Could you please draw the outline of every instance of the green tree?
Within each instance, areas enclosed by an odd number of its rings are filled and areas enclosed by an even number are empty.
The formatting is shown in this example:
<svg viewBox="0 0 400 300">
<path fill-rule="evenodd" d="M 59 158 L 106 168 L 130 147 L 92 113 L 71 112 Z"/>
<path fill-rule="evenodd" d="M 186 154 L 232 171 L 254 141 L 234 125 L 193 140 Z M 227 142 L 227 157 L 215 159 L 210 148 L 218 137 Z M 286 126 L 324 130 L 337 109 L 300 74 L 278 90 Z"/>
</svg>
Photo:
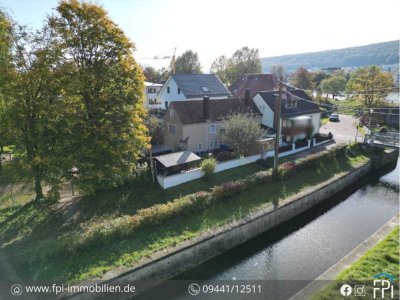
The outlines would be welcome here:
<svg viewBox="0 0 400 300">
<path fill-rule="evenodd" d="M 366 107 L 373 107 L 378 105 L 383 102 L 385 98 L 388 94 L 393 86 L 393 78 L 390 73 L 384 72 L 377 66 L 371 66 L 369 67 L 363 67 L 354 72 L 351 77 L 347 84 L 347 91 L 351 93 L 358 93 L 352 97 L 361 103 Z"/>
<path fill-rule="evenodd" d="M 321 91 L 321 82 L 324 80 L 329 78 L 331 76 L 325 72 L 319 71 L 318 72 L 312 73 L 312 88 L 318 92 L 319 94 Z"/>
<path fill-rule="evenodd" d="M 229 60 L 228 71 L 227 76 L 228 74 L 228 82 L 232 83 L 243 75 L 253 73 L 261 73 L 262 69 L 259 53 L 258 49 L 249 48 L 247 46 L 237 50 Z"/>
<path fill-rule="evenodd" d="M 143 74 L 145 76 L 145 80 L 149 82 L 153 82 L 156 83 L 160 81 L 160 78 L 159 73 L 154 67 L 148 66 L 142 66 Z"/>
<path fill-rule="evenodd" d="M 294 73 L 292 81 L 292 85 L 293 85 L 298 88 L 306 90 L 308 90 L 312 89 L 312 76 L 310 72 L 303 67 L 299 67 L 295 73 Z"/>
<path fill-rule="evenodd" d="M 146 118 L 144 123 L 148 130 L 148 133 L 151 139 L 151 145 L 158 145 L 163 143 L 164 131 L 164 127 L 162 122 L 163 121 L 158 118 L 150 114 L 146 117 Z"/>
<path fill-rule="evenodd" d="M 58 129 L 66 127 L 60 123 L 64 116 L 62 93 L 62 85 L 59 79 L 61 73 L 58 67 L 60 52 L 53 49 L 53 33 L 48 27 L 44 27 L 42 31 L 34 34 L 26 31 L 20 27 L 15 40 L 16 46 L 13 54 L 15 70 L 10 83 L 12 98 L 8 107 L 9 121 L 15 133 L 16 150 L 24 163 L 28 167 L 34 180 L 36 199 L 43 198 L 42 182 L 46 181 L 54 190 L 60 182 L 60 168 L 62 161 L 57 159 L 62 156 L 55 156 L 59 151 L 62 134 Z"/>
<path fill-rule="evenodd" d="M 236 149 L 238 157 L 240 154 L 241 147 L 244 143 L 253 142 L 263 137 L 264 131 L 260 126 L 259 122 L 253 116 L 249 114 L 237 113 L 229 116 L 225 121 L 223 126 L 224 130 L 222 134 L 222 138 L 225 144 L 229 145 L 231 148 Z"/>
<path fill-rule="evenodd" d="M 331 77 L 323 80 L 320 85 L 321 91 L 327 94 L 332 94 L 332 98 L 334 99 L 335 95 L 337 95 L 341 92 L 343 92 L 346 88 L 346 80 L 343 76 L 339 75 L 335 75 Z"/>
<path fill-rule="evenodd" d="M 132 55 L 135 48 L 133 44 L 119 27 L 109 18 L 106 11 L 101 7 L 89 2 L 80 2 L 76 0 L 66 0 L 60 2 L 57 8 L 57 14 L 49 18 L 49 25 L 56 35 L 57 46 L 62 49 L 62 66 L 70 70 L 64 74 L 63 82 L 65 92 L 64 99 L 73 110 L 73 114 L 68 116 L 69 130 L 68 134 L 63 138 L 69 142 L 64 150 L 65 154 L 71 157 L 71 166 L 77 170 L 76 176 L 67 177 L 75 182 L 84 193 L 89 194 L 121 184 L 134 173 L 136 164 L 144 149 L 148 144 L 147 130 L 143 122 L 145 115 L 143 104 L 144 77 L 140 67 L 135 61 Z"/>
<path fill-rule="evenodd" d="M 197 53 L 192 51 L 193 50 L 187 50 L 187 51 L 182 54 L 182 55 L 178 56 L 175 62 L 175 72 L 178 74 L 198 74 L 202 73 L 198 55 Z"/>
<path fill-rule="evenodd" d="M 11 82 L 12 66 L 12 57 L 11 53 L 13 37 L 13 29 L 11 20 L 0 9 L 0 174 L 2 171 L 2 163 L 1 159 L 5 146 L 9 145 L 13 142 L 12 133 L 12 127 L 10 124 L 9 97 L 9 87 Z"/>
<path fill-rule="evenodd" d="M 228 81 L 228 76 L 227 72 L 229 64 L 229 60 L 226 56 L 222 55 L 223 56 L 218 57 L 212 64 L 210 69 L 211 73 L 215 74 L 220 78 L 222 82 L 227 83 Z"/>
<path fill-rule="evenodd" d="M 239 49 L 234 53 L 232 57 L 228 59 L 224 56 L 218 57 L 213 63 L 211 68 L 212 72 L 218 75 L 222 81 L 226 84 L 230 84 L 242 76 L 246 74 L 253 73 L 261 73 L 262 69 L 261 62 L 259 57 L 259 53 L 258 49 L 253 49 L 246 46 Z"/>
<path fill-rule="evenodd" d="M 148 66 L 142 66 L 143 73 L 146 81 L 155 83 L 159 83 L 168 79 L 169 75 L 171 74 L 171 70 L 164 67 L 159 69 L 155 69 L 154 67 Z"/>
</svg>

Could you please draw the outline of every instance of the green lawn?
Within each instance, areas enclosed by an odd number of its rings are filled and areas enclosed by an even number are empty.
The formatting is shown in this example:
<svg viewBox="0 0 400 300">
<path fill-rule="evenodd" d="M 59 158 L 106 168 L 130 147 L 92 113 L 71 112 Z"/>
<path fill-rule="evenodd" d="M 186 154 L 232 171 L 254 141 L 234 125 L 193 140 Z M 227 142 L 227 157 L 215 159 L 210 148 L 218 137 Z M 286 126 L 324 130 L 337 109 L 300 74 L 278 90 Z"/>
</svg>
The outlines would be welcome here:
<svg viewBox="0 0 400 300">
<path fill-rule="evenodd" d="M 110 242 L 92 245 L 81 249 L 68 251 L 71 237 L 83 238 L 90 230 L 100 236 L 110 228 L 127 221 L 138 209 L 167 201 L 195 191 L 205 190 L 214 185 L 229 180 L 241 178 L 260 170 L 261 166 L 254 164 L 216 174 L 209 182 L 199 180 L 171 189 L 163 190 L 153 183 L 128 186 L 92 199 L 83 199 L 69 205 L 51 204 L 45 202 L 29 203 L 14 210 L 11 214 L 5 209 L 1 211 L 0 230 L 0 256 L 6 259 L 23 280 L 50 280 L 77 281 L 100 275 L 108 270 L 120 265 L 131 266 L 141 258 L 148 256 L 157 251 L 198 235 L 208 229 L 242 217 L 251 212 L 270 205 L 274 202 L 331 178 L 335 174 L 349 170 L 356 164 L 364 162 L 369 158 L 359 153 L 356 157 L 344 157 L 319 164 L 318 168 L 306 170 L 288 180 L 261 185 L 229 199 L 215 203 L 206 209 L 190 215 L 177 218 L 164 224 L 140 228 L 125 236 L 113 235 Z M 9 279 L 5 272 L 0 274 L 0 278 Z"/>
<path fill-rule="evenodd" d="M 103 215 L 108 212 L 112 214 L 120 211 L 131 214 L 135 213 L 138 209 L 150 206 L 154 204 L 163 203 L 171 200 L 200 190 L 204 190 L 226 181 L 235 180 L 264 169 L 261 165 L 254 163 L 225 171 L 214 175 L 207 181 L 201 179 L 192 181 L 181 185 L 164 190 L 160 187 L 158 183 L 150 181 L 128 184 L 122 187 L 101 194 L 91 198 L 84 199 L 78 204 L 84 206 L 90 206 L 90 209 L 85 210 L 85 218 L 99 214 Z M 9 206 L 13 206 L 13 202 L 8 188 L 8 192 L 0 196 L 0 218 L 1 216 L 1 209 Z M 0 177 L 0 187 L 6 184 L 6 178 Z M 33 194 L 31 198 L 27 198 L 25 203 L 32 199 Z M 18 201 L 17 204 L 25 204 Z M 3 177 L 7 176 L 6 171 Z M 112 201 L 113 198 L 118 201 Z"/>
<path fill-rule="evenodd" d="M 387 273 L 395 277 L 395 286 L 394 288 L 395 294 L 393 299 L 399 299 L 399 266 L 400 262 L 399 251 L 399 227 L 397 227 L 390 235 L 377 245 L 366 253 L 355 263 L 338 275 L 336 282 L 318 293 L 312 298 L 313 300 L 334 299 L 343 299 L 339 292 L 340 286 L 345 283 L 353 286 L 357 284 L 367 285 L 366 296 L 361 299 L 373 299 L 373 285 L 372 281 L 374 275 L 383 272 Z M 360 299 L 361 298 L 353 294 L 345 299 Z"/>
</svg>

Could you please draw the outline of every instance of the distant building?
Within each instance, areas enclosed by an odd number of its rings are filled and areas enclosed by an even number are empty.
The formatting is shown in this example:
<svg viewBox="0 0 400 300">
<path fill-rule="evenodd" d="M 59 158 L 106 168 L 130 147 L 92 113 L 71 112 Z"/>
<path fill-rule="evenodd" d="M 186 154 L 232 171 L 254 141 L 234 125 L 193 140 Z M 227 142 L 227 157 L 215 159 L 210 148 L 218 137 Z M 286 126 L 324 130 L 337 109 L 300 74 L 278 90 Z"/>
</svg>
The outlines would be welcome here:
<svg viewBox="0 0 400 300">
<path fill-rule="evenodd" d="M 163 108 L 167 109 L 169 104 L 176 101 L 195 100 L 201 100 L 204 96 L 208 96 L 211 99 L 223 99 L 232 95 L 221 81 L 215 74 L 175 74 L 169 76 L 169 77 L 162 87 L 157 97 L 157 101 L 163 105 Z"/>
<path fill-rule="evenodd" d="M 164 140 L 167 145 L 174 151 L 187 150 L 198 153 L 206 151 L 212 151 L 219 148 L 223 142 L 221 139 L 221 131 L 225 117 L 235 113 L 252 113 L 261 121 L 261 114 L 257 107 L 249 97 L 245 99 L 231 98 L 226 98 L 210 100 L 206 95 L 203 100 L 193 100 L 172 102 L 169 106 L 164 118 L 165 133 Z"/>
<path fill-rule="evenodd" d="M 160 109 L 164 108 L 162 104 L 158 99 L 157 101 L 157 96 L 162 87 L 162 84 L 153 83 L 149 82 L 145 82 L 144 105 L 148 110 Z"/>
<path fill-rule="evenodd" d="M 322 68 L 320 69 L 326 73 L 331 74 L 332 74 L 338 71 L 342 70 L 342 68 L 338 67 L 328 67 L 324 68 Z"/>
<path fill-rule="evenodd" d="M 242 76 L 231 85 L 229 89 L 233 96 L 239 98 L 244 98 L 246 89 L 250 89 L 250 97 L 252 98 L 259 92 L 264 91 L 277 90 L 277 85 L 272 74 L 247 74 Z"/>
</svg>

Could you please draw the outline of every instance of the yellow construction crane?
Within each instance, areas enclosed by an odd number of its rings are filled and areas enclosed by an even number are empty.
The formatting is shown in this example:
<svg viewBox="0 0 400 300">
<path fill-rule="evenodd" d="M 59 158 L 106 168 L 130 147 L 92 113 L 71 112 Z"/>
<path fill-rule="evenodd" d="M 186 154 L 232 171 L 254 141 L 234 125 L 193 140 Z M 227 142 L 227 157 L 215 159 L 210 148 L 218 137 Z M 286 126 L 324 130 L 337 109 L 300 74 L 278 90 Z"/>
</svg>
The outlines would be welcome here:
<svg viewBox="0 0 400 300">
<path fill-rule="evenodd" d="M 165 55 L 157 55 L 153 57 L 141 58 L 144 59 L 152 59 L 157 60 L 161 59 L 162 60 L 167 59 L 171 59 L 172 74 L 173 73 L 174 75 L 176 71 L 175 68 L 176 48 L 177 49 L 176 47 L 168 51 L 168 52 L 172 50 L 173 50 L 173 54 L 171 55 L 163 56 Z"/>
</svg>

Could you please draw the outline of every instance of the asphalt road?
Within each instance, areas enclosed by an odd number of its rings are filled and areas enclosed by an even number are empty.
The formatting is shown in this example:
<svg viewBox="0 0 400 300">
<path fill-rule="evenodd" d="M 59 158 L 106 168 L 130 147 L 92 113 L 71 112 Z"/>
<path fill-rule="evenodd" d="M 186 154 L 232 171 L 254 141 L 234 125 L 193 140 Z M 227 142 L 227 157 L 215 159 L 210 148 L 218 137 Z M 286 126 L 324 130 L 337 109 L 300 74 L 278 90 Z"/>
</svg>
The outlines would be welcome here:
<svg viewBox="0 0 400 300">
<path fill-rule="evenodd" d="M 354 142 L 357 130 L 355 124 L 357 119 L 353 116 L 345 115 L 340 114 L 339 116 L 340 122 L 330 122 L 320 127 L 320 133 L 324 133 L 328 134 L 330 131 L 334 136 L 334 140 L 335 138 L 336 143 L 348 143 L 350 140 Z M 360 137 L 360 132 L 358 134 Z"/>
</svg>

